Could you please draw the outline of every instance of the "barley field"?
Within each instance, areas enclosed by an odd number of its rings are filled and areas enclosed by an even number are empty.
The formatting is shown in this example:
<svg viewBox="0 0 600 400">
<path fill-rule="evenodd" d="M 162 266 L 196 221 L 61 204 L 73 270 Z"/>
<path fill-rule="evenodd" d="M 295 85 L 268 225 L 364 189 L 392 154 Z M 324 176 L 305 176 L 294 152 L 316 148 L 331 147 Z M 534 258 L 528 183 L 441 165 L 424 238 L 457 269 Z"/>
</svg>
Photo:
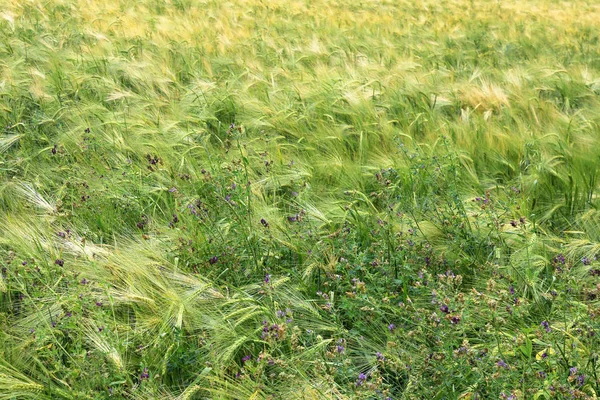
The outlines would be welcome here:
<svg viewBox="0 0 600 400">
<path fill-rule="evenodd" d="M 600 4 L 593 0 L 277 0 L 0 0 L 0 399 L 515 399 L 596 399 L 600 391 L 600 189 Z"/>
</svg>

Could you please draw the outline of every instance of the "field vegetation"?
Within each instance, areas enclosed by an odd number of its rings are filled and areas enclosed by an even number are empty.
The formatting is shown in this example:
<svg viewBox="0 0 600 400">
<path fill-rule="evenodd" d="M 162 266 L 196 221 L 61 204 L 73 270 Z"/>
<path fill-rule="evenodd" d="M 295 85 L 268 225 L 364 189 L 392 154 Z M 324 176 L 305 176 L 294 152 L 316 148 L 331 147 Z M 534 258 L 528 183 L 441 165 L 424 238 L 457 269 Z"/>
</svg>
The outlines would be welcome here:
<svg viewBox="0 0 600 400">
<path fill-rule="evenodd" d="M 600 207 L 599 191 L 600 131 L 600 7 L 595 0 L 447 0 L 280 0 L 0 0 L 0 399 L 595 399 L 600 391 Z"/>
</svg>

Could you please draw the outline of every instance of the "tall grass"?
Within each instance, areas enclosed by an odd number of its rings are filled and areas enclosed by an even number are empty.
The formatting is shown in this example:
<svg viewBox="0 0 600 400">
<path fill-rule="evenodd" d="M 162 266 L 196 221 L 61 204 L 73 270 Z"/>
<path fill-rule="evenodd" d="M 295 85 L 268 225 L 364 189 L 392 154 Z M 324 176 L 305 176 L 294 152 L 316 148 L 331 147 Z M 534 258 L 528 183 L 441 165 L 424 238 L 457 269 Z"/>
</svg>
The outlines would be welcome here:
<svg viewBox="0 0 600 400">
<path fill-rule="evenodd" d="M 373 1 L 162 1 L 4 0 L 0 20 L 0 398 L 357 399 L 596 398 L 599 388 L 597 356 L 599 250 L 598 181 L 600 102 L 599 6 L 593 1 Z"/>
</svg>

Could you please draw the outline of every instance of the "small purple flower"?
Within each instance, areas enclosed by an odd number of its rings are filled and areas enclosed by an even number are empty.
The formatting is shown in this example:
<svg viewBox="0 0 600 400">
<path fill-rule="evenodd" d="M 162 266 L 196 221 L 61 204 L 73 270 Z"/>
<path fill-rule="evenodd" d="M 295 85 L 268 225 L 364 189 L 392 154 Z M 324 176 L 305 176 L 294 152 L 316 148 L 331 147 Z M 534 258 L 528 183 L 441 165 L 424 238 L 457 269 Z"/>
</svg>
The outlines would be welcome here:
<svg viewBox="0 0 600 400">
<path fill-rule="evenodd" d="M 87 279 L 83 278 L 80 282 L 80 284 L 85 285 L 89 283 L 89 281 Z"/>
<path fill-rule="evenodd" d="M 576 374 L 578 370 L 577 367 L 572 367 L 568 370 L 570 371 L 570 375 L 573 376 Z"/>
<path fill-rule="evenodd" d="M 277 317 L 279 318 L 283 318 L 286 314 L 286 312 L 281 310 L 278 310 L 276 313 Z"/>
<path fill-rule="evenodd" d="M 542 320 L 541 325 L 545 330 L 548 333 L 552 331 L 552 330 L 549 325 L 548 321 L 543 321 Z"/>
<path fill-rule="evenodd" d="M 593 262 L 587 257 L 583 257 L 581 260 L 584 266 L 585 264 L 586 266 L 591 264 Z"/>
<path fill-rule="evenodd" d="M 509 286 L 509 291 L 511 295 L 514 295 L 515 294 L 515 290 L 513 286 L 511 286 L 513 285 Z"/>
<path fill-rule="evenodd" d="M 452 325 L 453 324 L 455 325 L 458 324 L 461 320 L 460 316 L 453 316 L 450 321 Z"/>
<path fill-rule="evenodd" d="M 212 265 L 217 263 L 218 262 L 218 258 L 217 256 L 213 256 L 213 257 L 209 259 L 209 263 Z"/>
<path fill-rule="evenodd" d="M 344 354 L 345 348 L 344 346 L 340 344 L 341 345 L 337 345 L 336 349 L 338 353 L 342 354 L 343 352 Z"/>
<path fill-rule="evenodd" d="M 507 363 L 501 359 L 501 360 L 498 361 L 497 364 L 498 367 L 507 369 L 509 367 Z"/>
<path fill-rule="evenodd" d="M 543 371 L 539 371 L 538 374 L 537 374 L 540 379 L 546 379 L 547 377 L 547 373 Z"/>
<path fill-rule="evenodd" d="M 148 368 L 144 368 L 144 369 L 141 375 L 140 374 L 140 378 L 141 380 L 148 379 L 149 379 L 149 375 Z"/>
<path fill-rule="evenodd" d="M 582 374 L 577 377 L 577 383 L 579 386 L 583 386 L 585 382 L 585 375 Z"/>
<path fill-rule="evenodd" d="M 266 228 L 270 227 L 269 226 L 268 222 L 267 222 L 263 217 L 260 221 L 262 225 Z"/>
<path fill-rule="evenodd" d="M 443 304 L 439 307 L 440 311 L 441 311 L 447 314 L 450 312 L 448 306 L 444 304 Z"/>
<path fill-rule="evenodd" d="M 396 325 L 392 323 L 388 325 L 388 329 L 391 333 L 392 332 L 395 330 L 396 326 Z"/>
<path fill-rule="evenodd" d="M 376 355 L 377 362 L 378 361 L 384 361 L 385 359 L 385 358 L 381 352 L 377 352 Z"/>
<path fill-rule="evenodd" d="M 564 256 L 565 255 L 559 254 L 554 257 L 554 262 L 557 264 L 565 264 L 566 260 Z"/>
<path fill-rule="evenodd" d="M 297 222 L 298 220 L 298 215 L 294 215 L 296 216 L 289 216 L 287 217 L 289 222 Z"/>
<path fill-rule="evenodd" d="M 168 192 L 173 193 L 177 192 L 177 189 L 174 187 L 170 187 L 172 188 L 168 189 Z"/>
<path fill-rule="evenodd" d="M 270 283 L 271 275 L 268 273 L 266 273 L 264 280 L 265 283 L 268 284 Z"/>
<path fill-rule="evenodd" d="M 102 307 L 103 305 L 103 303 L 99 301 L 98 301 L 94 304 L 98 307 Z"/>
<path fill-rule="evenodd" d="M 56 259 L 55 262 L 55 264 L 61 267 L 65 266 L 64 265 L 64 261 L 61 259 Z"/>
<path fill-rule="evenodd" d="M 356 385 L 358 386 L 362 385 L 367 378 L 367 377 L 364 373 L 360 373 L 357 380 Z"/>
<path fill-rule="evenodd" d="M 70 312 L 66 312 L 65 315 L 65 317 L 71 317 L 72 315 L 72 313 Z"/>
<path fill-rule="evenodd" d="M 250 361 L 252 357 L 250 356 L 252 355 L 247 355 L 242 358 L 242 362 L 245 363 L 248 361 Z"/>
</svg>

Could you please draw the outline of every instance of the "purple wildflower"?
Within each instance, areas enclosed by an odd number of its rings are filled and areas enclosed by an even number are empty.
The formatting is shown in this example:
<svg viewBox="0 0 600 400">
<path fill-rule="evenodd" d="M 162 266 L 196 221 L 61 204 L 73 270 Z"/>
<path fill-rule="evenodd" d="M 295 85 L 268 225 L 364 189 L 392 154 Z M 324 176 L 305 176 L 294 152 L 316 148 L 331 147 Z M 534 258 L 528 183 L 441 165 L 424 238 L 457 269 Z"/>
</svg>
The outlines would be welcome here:
<svg viewBox="0 0 600 400">
<path fill-rule="evenodd" d="M 570 375 L 573 376 L 576 374 L 578 370 L 577 367 L 572 367 L 568 370 L 570 371 Z"/>
<path fill-rule="evenodd" d="M 103 303 L 99 301 L 98 301 L 95 303 L 97 307 L 102 307 Z"/>
<path fill-rule="evenodd" d="M 270 227 L 269 226 L 268 222 L 267 222 L 263 217 L 260 221 L 262 225 L 266 228 Z"/>
<path fill-rule="evenodd" d="M 392 323 L 388 325 L 388 330 L 392 332 L 395 330 L 396 326 L 396 325 Z"/>
<path fill-rule="evenodd" d="M 381 352 L 377 352 L 376 355 L 377 362 L 378 361 L 384 361 L 385 359 L 385 358 Z"/>
<path fill-rule="evenodd" d="M 450 312 L 448 306 L 444 304 L 443 304 L 439 307 L 440 311 L 441 311 L 447 314 Z"/>
<path fill-rule="evenodd" d="M 545 330 L 547 333 L 551 332 L 552 329 L 550 327 L 548 321 L 543 321 L 542 320 L 541 325 Z"/>
<path fill-rule="evenodd" d="M 590 265 L 592 261 L 587 257 L 583 257 L 581 260 L 584 266 L 585 265 Z"/>
<path fill-rule="evenodd" d="M 217 256 L 213 256 L 213 257 L 209 259 L 209 263 L 212 265 L 217 263 L 218 262 L 218 258 Z"/>
<path fill-rule="evenodd" d="M 336 349 L 338 353 L 342 354 L 345 350 L 345 347 L 344 346 L 340 344 L 341 345 L 337 345 Z"/>
<path fill-rule="evenodd" d="M 367 377 L 364 373 L 360 373 L 357 380 L 356 385 L 359 386 L 363 384 Z"/>
<path fill-rule="evenodd" d="M 497 364 L 498 367 L 507 369 L 509 367 L 507 363 L 501 359 L 501 360 L 498 361 Z"/>
<path fill-rule="evenodd" d="M 581 374 L 577 377 L 577 383 L 579 386 L 583 386 L 585 382 L 585 375 Z"/>
<path fill-rule="evenodd" d="M 61 259 L 56 259 L 55 262 L 55 264 L 61 267 L 65 266 L 64 265 L 64 261 Z"/>
<path fill-rule="evenodd" d="M 264 281 L 266 284 L 270 283 L 270 281 L 271 275 L 268 273 L 266 273 L 264 280 Z"/>
<path fill-rule="evenodd" d="M 276 313 L 277 317 L 279 318 L 283 318 L 286 314 L 286 312 L 281 310 L 278 310 Z"/>
<path fill-rule="evenodd" d="M 86 279 L 84 278 L 79 282 L 83 285 L 85 285 L 89 283 L 90 282 Z"/>
<path fill-rule="evenodd" d="M 252 355 L 247 355 L 242 358 L 242 362 L 245 363 L 248 361 L 250 361 L 252 357 L 250 356 Z"/>
<path fill-rule="evenodd" d="M 511 295 L 514 295 L 515 294 L 515 290 L 513 286 L 511 286 L 513 285 L 509 286 L 509 291 Z"/>
<path fill-rule="evenodd" d="M 141 375 L 140 374 L 140 378 L 141 380 L 148 379 L 149 379 L 149 375 L 148 368 L 144 368 L 144 369 Z"/>
</svg>

